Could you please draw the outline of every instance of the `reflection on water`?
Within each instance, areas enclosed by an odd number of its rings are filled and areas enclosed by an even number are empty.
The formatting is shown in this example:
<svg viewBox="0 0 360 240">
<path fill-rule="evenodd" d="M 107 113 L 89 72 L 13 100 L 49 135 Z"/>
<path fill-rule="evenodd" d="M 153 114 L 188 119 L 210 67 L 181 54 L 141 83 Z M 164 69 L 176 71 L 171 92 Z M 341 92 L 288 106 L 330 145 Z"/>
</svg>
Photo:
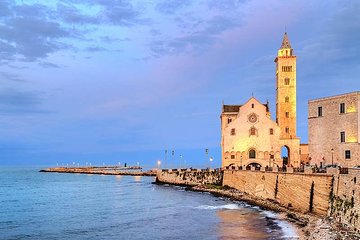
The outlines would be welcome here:
<svg viewBox="0 0 360 240">
<path fill-rule="evenodd" d="M 137 182 L 140 182 L 141 181 L 141 177 L 143 176 L 134 176 L 134 180 Z"/>
<path fill-rule="evenodd" d="M 291 228 L 291 226 L 285 226 L 282 228 L 278 225 L 279 220 L 275 218 L 274 214 L 267 216 L 266 212 L 263 212 L 250 207 L 245 207 L 234 210 L 225 209 L 221 209 L 217 210 L 217 215 L 221 221 L 219 222 L 218 227 L 218 232 L 220 239 L 289 239 L 298 239 L 294 231 L 291 231 L 290 235 L 286 233 L 287 227 Z"/>
</svg>

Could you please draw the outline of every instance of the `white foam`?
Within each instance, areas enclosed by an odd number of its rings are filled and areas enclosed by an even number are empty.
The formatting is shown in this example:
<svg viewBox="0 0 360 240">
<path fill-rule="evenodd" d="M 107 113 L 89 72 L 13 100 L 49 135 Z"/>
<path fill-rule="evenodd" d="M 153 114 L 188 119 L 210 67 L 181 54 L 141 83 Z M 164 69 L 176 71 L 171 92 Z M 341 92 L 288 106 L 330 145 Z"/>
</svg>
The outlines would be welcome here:
<svg viewBox="0 0 360 240">
<path fill-rule="evenodd" d="M 207 205 L 203 205 L 195 208 L 200 209 L 207 209 L 211 210 L 222 209 L 226 209 L 233 210 L 241 208 L 238 206 L 240 205 L 234 204 L 224 204 L 226 205 L 213 206 Z"/>
<path fill-rule="evenodd" d="M 296 232 L 293 226 L 285 220 L 282 220 L 278 219 L 278 214 L 275 213 L 270 211 L 263 211 L 262 214 L 263 214 L 270 218 L 280 227 L 282 232 L 283 232 L 283 237 L 287 239 L 298 239 L 299 237 Z"/>
</svg>

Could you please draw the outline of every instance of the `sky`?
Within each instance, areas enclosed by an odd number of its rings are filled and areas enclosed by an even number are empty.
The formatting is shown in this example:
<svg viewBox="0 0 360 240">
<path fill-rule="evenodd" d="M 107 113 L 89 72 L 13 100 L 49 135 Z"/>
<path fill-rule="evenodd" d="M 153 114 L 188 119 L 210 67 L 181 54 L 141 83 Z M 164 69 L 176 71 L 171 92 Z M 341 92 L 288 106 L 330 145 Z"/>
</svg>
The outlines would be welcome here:
<svg viewBox="0 0 360 240">
<path fill-rule="evenodd" d="M 213 166 L 220 166 L 220 117 L 222 104 L 243 104 L 253 95 L 264 103 L 269 100 L 273 120 L 275 116 L 275 65 L 273 61 L 286 29 L 297 60 L 297 131 L 302 143 L 307 143 L 307 101 L 311 99 L 360 90 L 360 2 L 355 0 L 304 1 L 300 0 L 286 1 L 236 0 L 108 0 L 16 1 L 0 0 L 0 165 L 45 165 L 50 166 L 72 164 L 138 164 L 149 167 L 156 166 L 157 160 L 161 160 L 163 166 L 209 166 L 208 156 L 214 157 Z M 209 156 L 205 155 L 205 148 L 209 148 Z M 169 152 L 165 160 L 165 148 Z"/>
</svg>

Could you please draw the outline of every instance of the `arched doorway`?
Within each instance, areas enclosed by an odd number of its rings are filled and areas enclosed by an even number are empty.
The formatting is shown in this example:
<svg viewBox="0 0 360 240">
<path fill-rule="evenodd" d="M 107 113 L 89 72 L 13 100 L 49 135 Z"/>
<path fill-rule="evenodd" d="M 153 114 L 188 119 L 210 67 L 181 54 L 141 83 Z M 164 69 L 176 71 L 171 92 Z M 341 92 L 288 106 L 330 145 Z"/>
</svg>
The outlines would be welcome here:
<svg viewBox="0 0 360 240">
<path fill-rule="evenodd" d="M 258 163 L 252 162 L 250 163 L 246 166 L 246 170 L 250 170 L 252 168 L 250 167 L 255 167 L 255 170 L 260 170 L 261 169 L 261 165 Z"/>
<path fill-rule="evenodd" d="M 282 146 L 281 150 L 281 154 L 283 162 L 282 167 L 285 167 L 290 165 L 290 150 L 288 146 L 284 145 L 285 146 Z"/>
</svg>

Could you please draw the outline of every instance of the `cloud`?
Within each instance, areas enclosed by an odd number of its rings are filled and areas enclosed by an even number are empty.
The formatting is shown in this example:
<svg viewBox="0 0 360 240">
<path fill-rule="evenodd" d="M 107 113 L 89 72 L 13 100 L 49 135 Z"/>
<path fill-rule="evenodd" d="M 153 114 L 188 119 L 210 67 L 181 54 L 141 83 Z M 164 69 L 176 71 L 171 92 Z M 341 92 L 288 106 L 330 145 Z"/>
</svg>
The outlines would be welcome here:
<svg viewBox="0 0 360 240">
<path fill-rule="evenodd" d="M 186 6 L 187 6 L 191 5 L 192 1 L 190 0 L 164 0 L 157 4 L 155 8 L 160 12 L 166 14 L 172 14 Z"/>
<path fill-rule="evenodd" d="M 101 16 L 97 15 L 90 15 L 82 14 L 80 10 L 73 6 L 62 4 L 58 4 L 57 7 L 57 11 L 56 13 L 60 19 L 61 18 L 64 22 L 68 23 L 83 24 L 99 24 L 101 21 Z"/>
<path fill-rule="evenodd" d="M 44 110 L 40 108 L 42 102 L 44 97 L 42 93 L 30 91 L 21 91 L 9 88 L 0 90 L 0 114 L 4 115 L 23 114 L 37 114 L 50 113 L 50 111 Z"/>
<path fill-rule="evenodd" d="M 171 55 L 184 54 L 195 54 L 206 53 L 206 50 L 218 42 L 222 33 L 228 30 L 241 26 L 241 21 L 232 19 L 234 18 L 217 15 L 208 20 L 200 21 L 196 19 L 189 21 L 183 21 L 183 19 L 177 19 L 178 23 L 181 22 L 181 28 L 190 29 L 194 29 L 190 32 L 187 32 L 182 36 L 164 39 L 157 39 L 150 43 L 150 47 L 155 56 Z"/>
<path fill-rule="evenodd" d="M 59 39 L 69 37 L 70 33 L 56 22 L 46 19 L 46 8 L 42 5 L 37 5 L 29 6 L 16 6 L 12 8 L 13 14 L 9 17 L 2 18 L 0 22 L 0 37 L 1 57 L 6 60 L 11 60 L 21 58 L 27 61 L 33 61 L 38 59 L 47 57 L 51 53 L 68 47 L 67 45 L 58 41 Z"/>
<path fill-rule="evenodd" d="M 20 76 L 15 74 L 4 72 L 0 72 L 0 80 L 3 79 L 4 79 L 17 82 L 24 82 L 24 80 L 23 79 L 19 77 Z"/>
</svg>

